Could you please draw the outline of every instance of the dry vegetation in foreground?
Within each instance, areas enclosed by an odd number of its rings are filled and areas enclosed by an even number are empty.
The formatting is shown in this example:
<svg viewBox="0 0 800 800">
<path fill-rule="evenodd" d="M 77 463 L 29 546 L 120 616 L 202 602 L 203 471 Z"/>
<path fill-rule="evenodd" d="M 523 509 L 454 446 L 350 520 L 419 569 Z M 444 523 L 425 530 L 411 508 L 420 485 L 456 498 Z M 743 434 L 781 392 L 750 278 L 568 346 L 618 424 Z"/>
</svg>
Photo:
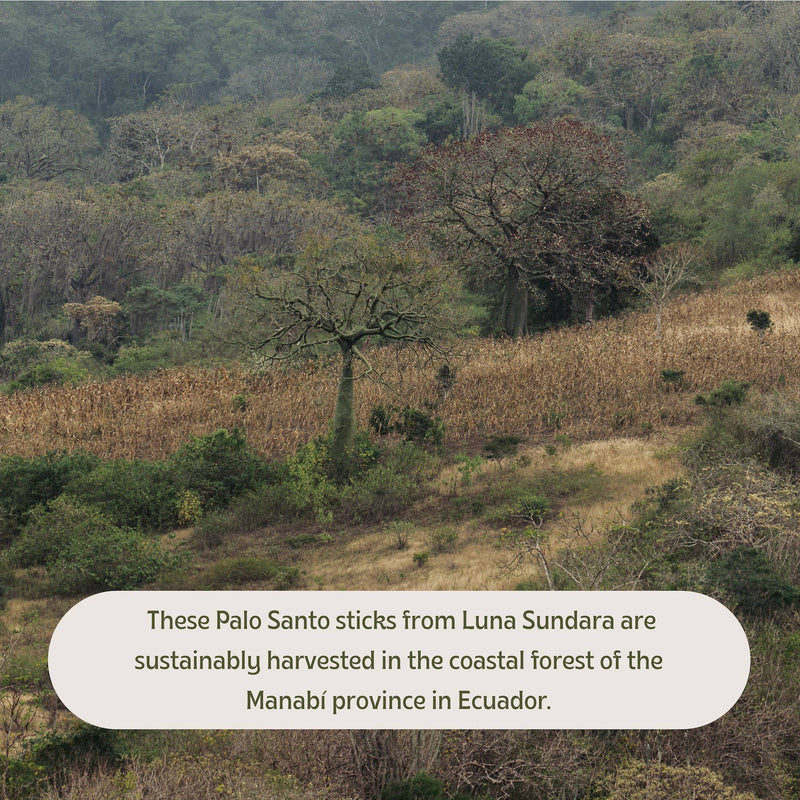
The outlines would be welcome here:
<svg viewBox="0 0 800 800">
<path fill-rule="evenodd" d="M 652 313 L 639 312 L 584 328 L 561 329 L 518 341 L 477 341 L 465 343 L 455 367 L 457 375 L 452 391 L 436 411 L 445 421 L 448 439 L 457 443 L 465 437 L 515 432 L 530 435 L 559 428 L 579 438 L 602 437 L 618 433 L 639 434 L 663 427 L 691 423 L 698 414 L 691 401 L 696 392 L 706 392 L 728 378 L 748 380 L 764 390 L 779 384 L 789 389 L 800 389 L 800 319 L 794 310 L 800 306 L 800 271 L 758 278 L 726 289 L 680 298 L 664 311 L 664 336 L 657 341 Z M 185 439 L 221 428 L 244 427 L 250 443 L 268 455 L 284 455 L 325 430 L 331 417 L 337 371 L 335 362 L 313 362 L 288 370 L 274 369 L 260 375 L 245 371 L 176 369 L 71 388 L 45 388 L 0 398 L 0 452 L 33 455 L 54 449 L 86 449 L 104 457 L 159 457 L 176 449 Z M 371 408 L 379 404 L 420 406 L 436 399 L 435 364 L 423 369 L 408 363 L 405 355 L 386 348 L 371 353 L 403 388 L 402 397 L 375 383 L 363 380 L 358 387 L 361 424 L 365 426 Z M 750 308 L 769 310 L 775 325 L 762 342 L 745 321 Z M 684 371 L 683 385 L 671 392 L 660 376 L 663 369 Z"/>
</svg>

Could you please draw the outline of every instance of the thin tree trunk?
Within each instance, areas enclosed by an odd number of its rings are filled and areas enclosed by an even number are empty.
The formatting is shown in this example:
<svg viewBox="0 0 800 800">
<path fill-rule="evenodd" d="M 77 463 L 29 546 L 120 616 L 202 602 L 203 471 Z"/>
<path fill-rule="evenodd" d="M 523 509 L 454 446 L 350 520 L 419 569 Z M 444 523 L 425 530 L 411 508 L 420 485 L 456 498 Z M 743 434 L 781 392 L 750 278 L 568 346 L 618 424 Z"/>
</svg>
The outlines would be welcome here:
<svg viewBox="0 0 800 800">
<path fill-rule="evenodd" d="M 354 403 L 353 352 L 353 345 L 348 341 L 340 341 L 339 344 L 342 360 L 333 425 L 333 433 L 330 454 L 334 466 L 337 471 L 346 469 L 347 454 L 352 450 L 356 431 L 355 408 Z"/>
</svg>

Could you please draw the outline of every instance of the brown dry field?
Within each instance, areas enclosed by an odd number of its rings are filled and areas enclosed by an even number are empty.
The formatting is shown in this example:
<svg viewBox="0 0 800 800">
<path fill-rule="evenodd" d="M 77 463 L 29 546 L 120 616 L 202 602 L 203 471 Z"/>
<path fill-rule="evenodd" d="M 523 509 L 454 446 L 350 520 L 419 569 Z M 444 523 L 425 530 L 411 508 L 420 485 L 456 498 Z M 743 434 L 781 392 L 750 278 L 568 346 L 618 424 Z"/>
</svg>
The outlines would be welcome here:
<svg viewBox="0 0 800 800">
<path fill-rule="evenodd" d="M 796 392 L 800 387 L 800 271 L 762 277 L 736 286 L 679 298 L 664 311 L 664 336 L 656 340 L 653 313 L 638 312 L 583 328 L 557 330 L 517 341 L 474 340 L 460 344 L 462 353 L 453 361 L 457 382 L 436 411 L 445 421 L 448 442 L 459 448 L 466 439 L 516 432 L 534 438 L 553 435 L 547 419 L 560 418 L 561 430 L 582 441 L 617 435 L 635 435 L 693 423 L 699 418 L 692 396 L 712 389 L 726 378 L 747 379 L 763 391 L 779 385 Z M 75 387 L 44 388 L 0 398 L 0 453 L 38 454 L 53 449 L 85 449 L 106 457 L 161 457 L 191 437 L 222 428 L 242 427 L 253 445 L 268 455 L 285 455 L 325 429 L 331 417 L 337 372 L 334 361 L 266 371 L 174 369 L 143 376 L 131 376 Z M 402 395 L 367 380 L 357 386 L 360 425 L 366 425 L 371 408 L 379 404 L 421 406 L 436 399 L 435 363 L 420 368 L 403 352 L 376 347 L 370 355 L 403 390 Z M 746 325 L 746 312 L 753 308 L 768 310 L 775 324 L 763 340 Z M 666 368 L 686 371 L 681 392 L 667 392 L 659 373 Z M 236 396 L 247 398 L 246 410 L 237 409 Z"/>
</svg>

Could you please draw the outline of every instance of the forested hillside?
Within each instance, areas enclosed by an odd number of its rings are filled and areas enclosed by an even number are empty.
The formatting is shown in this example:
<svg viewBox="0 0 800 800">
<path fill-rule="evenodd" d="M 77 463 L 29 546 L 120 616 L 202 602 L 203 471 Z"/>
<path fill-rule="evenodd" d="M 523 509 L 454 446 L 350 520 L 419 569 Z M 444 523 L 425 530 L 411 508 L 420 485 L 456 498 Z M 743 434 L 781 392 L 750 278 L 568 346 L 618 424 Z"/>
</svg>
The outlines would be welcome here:
<svg viewBox="0 0 800 800">
<path fill-rule="evenodd" d="M 797 482 L 800 478 L 800 99 L 800 4 L 711 2 L 377 2 L 0 2 L 0 603 L 0 798 L 47 800 L 140 797 L 365 800 L 668 800 L 791 800 L 800 794 L 800 560 Z M 140 589 L 648 589 L 704 592 L 729 605 L 746 629 L 754 656 L 750 683 L 735 708 L 716 722 L 693 731 L 201 732 L 108 732 L 76 722 L 54 695 L 46 667 L 47 640 L 61 613 L 87 593 Z"/>
<path fill-rule="evenodd" d="M 537 267 L 520 269 L 525 304 L 515 332 L 621 310 L 637 300 L 627 268 L 631 258 L 677 243 L 691 246 L 692 275 L 700 282 L 782 266 L 797 256 L 796 73 L 792 35 L 798 24 L 796 5 L 680 4 L 489 4 L 479 9 L 446 3 L 193 4 L 11 3 L 3 5 L 0 138 L 4 230 L 0 279 L 0 334 L 6 342 L 22 337 L 66 339 L 112 361 L 135 346 L 194 341 L 204 354 L 203 333 L 232 313 L 231 276 L 245 255 L 280 264 L 303 248 L 307 232 L 331 232 L 354 224 L 412 229 L 430 202 L 441 203 L 430 180 L 411 197 L 395 179 L 399 165 L 442 166 L 461 158 L 465 182 L 468 157 L 456 145 L 482 135 L 499 158 L 512 158 L 507 130 L 571 116 L 588 128 L 566 132 L 565 156 L 576 160 L 580 142 L 610 160 L 594 179 L 597 186 L 617 186 L 619 208 L 604 199 L 607 233 L 569 243 L 586 254 L 582 264 L 559 265 L 554 243 L 535 240 Z M 447 259 L 469 293 L 470 324 L 485 333 L 508 331 L 508 282 L 500 269 L 470 268 L 471 237 L 439 222 L 438 257 Z M 120 305 L 85 309 L 95 296 Z M 638 222 L 630 219 L 634 202 L 642 204 Z"/>
</svg>

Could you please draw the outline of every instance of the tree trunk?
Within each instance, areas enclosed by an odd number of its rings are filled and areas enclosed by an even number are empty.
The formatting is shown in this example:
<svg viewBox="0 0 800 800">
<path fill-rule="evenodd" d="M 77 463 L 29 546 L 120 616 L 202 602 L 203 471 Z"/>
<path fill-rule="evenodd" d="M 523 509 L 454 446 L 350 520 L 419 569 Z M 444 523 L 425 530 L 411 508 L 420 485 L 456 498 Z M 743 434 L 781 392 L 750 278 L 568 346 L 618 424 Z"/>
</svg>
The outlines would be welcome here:
<svg viewBox="0 0 800 800">
<path fill-rule="evenodd" d="M 6 342 L 5 336 L 7 323 L 6 306 L 7 307 L 4 296 L 4 292 L 0 291 L 0 349 Z"/>
<path fill-rule="evenodd" d="M 520 272 L 516 266 L 512 266 L 507 269 L 504 302 L 504 329 L 506 334 L 515 338 L 527 335 L 527 325 L 529 290 L 521 279 Z"/>
<path fill-rule="evenodd" d="M 353 344 L 348 341 L 340 341 L 339 344 L 342 360 L 333 425 L 333 433 L 330 454 L 336 472 L 346 471 L 348 453 L 352 450 L 356 431 L 354 395 L 353 360 Z"/>
<path fill-rule="evenodd" d="M 591 286 L 586 289 L 584 312 L 584 323 L 586 327 L 592 327 L 594 320 L 595 287 Z"/>
</svg>

